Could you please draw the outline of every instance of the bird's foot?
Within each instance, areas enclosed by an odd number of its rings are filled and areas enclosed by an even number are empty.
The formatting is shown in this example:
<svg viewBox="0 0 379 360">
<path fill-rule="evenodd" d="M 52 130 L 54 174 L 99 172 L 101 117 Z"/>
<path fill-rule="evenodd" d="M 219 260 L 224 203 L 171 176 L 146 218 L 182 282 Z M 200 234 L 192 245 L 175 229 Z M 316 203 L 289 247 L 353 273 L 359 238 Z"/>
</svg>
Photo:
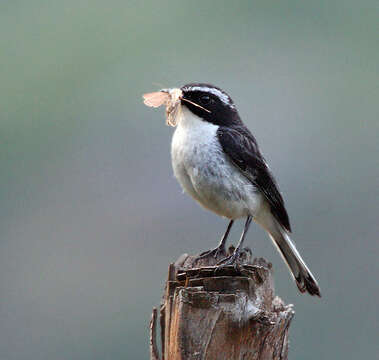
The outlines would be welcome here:
<svg viewBox="0 0 379 360">
<path fill-rule="evenodd" d="M 219 247 L 204 252 L 196 256 L 194 260 L 194 264 L 196 264 L 196 266 L 212 266 L 216 265 L 218 261 L 226 256 L 226 251 L 224 246 L 219 246 Z"/>
<path fill-rule="evenodd" d="M 238 267 L 238 265 L 251 262 L 250 261 L 252 256 L 252 252 L 249 248 L 245 248 L 241 250 L 238 248 L 234 249 L 233 247 L 230 247 L 229 250 L 230 255 L 225 257 L 217 263 L 217 266 L 224 267 L 222 266 L 234 265 L 234 267 Z"/>
<path fill-rule="evenodd" d="M 218 262 L 217 265 L 219 266 L 236 265 L 239 261 L 240 256 L 240 252 L 236 249 L 231 255 L 227 256 Z"/>
<path fill-rule="evenodd" d="M 224 246 L 220 246 L 215 248 L 204 252 L 199 255 L 198 258 L 201 259 L 205 258 L 212 257 L 215 259 L 217 259 L 220 257 L 225 257 L 226 253 L 225 247 Z"/>
</svg>

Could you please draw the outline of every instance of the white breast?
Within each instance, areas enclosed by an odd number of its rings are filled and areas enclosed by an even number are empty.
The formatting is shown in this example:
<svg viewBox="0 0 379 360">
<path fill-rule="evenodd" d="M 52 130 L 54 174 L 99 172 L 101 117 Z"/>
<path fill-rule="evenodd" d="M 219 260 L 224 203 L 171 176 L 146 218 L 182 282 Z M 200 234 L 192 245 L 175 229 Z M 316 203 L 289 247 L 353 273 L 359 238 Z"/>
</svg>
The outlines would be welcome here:
<svg viewBox="0 0 379 360">
<path fill-rule="evenodd" d="M 234 167 L 224 153 L 217 139 L 217 132 L 218 126 L 202 120 L 183 106 L 183 115 L 179 122 L 172 139 L 172 162 L 174 173 L 183 189 L 188 193 L 204 207 L 220 215 L 233 219 L 249 215 L 254 215 L 259 209 L 262 201 L 262 197 L 252 184 Z"/>
</svg>

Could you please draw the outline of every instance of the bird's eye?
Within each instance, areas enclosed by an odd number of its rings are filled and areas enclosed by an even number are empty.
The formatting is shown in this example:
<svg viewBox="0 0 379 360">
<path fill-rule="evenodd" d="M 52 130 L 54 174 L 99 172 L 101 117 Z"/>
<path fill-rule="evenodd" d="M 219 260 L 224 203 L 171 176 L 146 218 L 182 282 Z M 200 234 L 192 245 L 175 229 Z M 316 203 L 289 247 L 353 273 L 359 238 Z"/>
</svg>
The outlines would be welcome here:
<svg viewBox="0 0 379 360">
<path fill-rule="evenodd" d="M 206 95 L 204 95 L 200 97 L 200 102 L 204 105 L 206 105 L 210 103 L 211 101 L 211 100 L 210 96 Z"/>
</svg>

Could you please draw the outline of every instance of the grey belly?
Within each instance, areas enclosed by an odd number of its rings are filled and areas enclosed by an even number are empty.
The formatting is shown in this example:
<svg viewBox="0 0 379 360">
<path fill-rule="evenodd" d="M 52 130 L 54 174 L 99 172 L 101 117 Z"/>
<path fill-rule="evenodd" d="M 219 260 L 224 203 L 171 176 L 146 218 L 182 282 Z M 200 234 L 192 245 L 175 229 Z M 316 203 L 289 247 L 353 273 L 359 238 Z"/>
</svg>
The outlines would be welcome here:
<svg viewBox="0 0 379 360">
<path fill-rule="evenodd" d="M 196 200 L 204 207 L 222 216 L 233 219 L 255 214 L 261 203 L 261 196 L 252 183 L 244 177 L 224 155 L 223 153 L 212 154 L 205 152 L 202 154 L 190 154 L 193 156 L 173 156 L 173 163 L 174 173 L 184 190 Z"/>
</svg>

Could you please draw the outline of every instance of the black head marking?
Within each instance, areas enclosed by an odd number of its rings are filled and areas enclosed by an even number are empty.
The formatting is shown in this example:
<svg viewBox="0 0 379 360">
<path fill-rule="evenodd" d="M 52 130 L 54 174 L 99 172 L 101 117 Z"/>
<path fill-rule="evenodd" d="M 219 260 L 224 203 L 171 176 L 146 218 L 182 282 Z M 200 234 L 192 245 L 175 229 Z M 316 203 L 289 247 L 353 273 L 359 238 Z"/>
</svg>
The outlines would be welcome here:
<svg viewBox="0 0 379 360">
<path fill-rule="evenodd" d="M 241 123 L 237 110 L 232 100 L 229 95 L 219 88 L 209 84 L 199 83 L 192 83 L 186 85 L 181 88 L 183 95 L 182 105 L 188 108 L 190 111 L 204 120 L 217 125 L 227 126 L 239 124 Z M 186 99 L 200 106 L 200 107 L 194 105 L 186 101 Z M 205 108 L 206 110 L 202 109 L 201 107 Z"/>
</svg>

